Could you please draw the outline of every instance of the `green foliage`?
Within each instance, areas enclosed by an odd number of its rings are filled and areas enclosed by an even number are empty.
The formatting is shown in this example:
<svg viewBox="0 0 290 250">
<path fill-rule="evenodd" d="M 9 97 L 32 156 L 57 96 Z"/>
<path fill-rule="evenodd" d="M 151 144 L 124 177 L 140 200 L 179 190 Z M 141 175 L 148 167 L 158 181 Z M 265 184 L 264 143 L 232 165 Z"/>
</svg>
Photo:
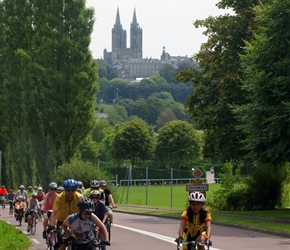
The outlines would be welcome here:
<svg viewBox="0 0 290 250">
<path fill-rule="evenodd" d="M 208 203 L 211 206 L 216 208 L 220 210 L 238 210 L 243 209 L 248 200 L 244 198 L 246 198 L 246 190 L 241 178 L 240 172 L 242 165 L 238 166 L 234 172 L 234 166 L 232 162 L 226 162 L 223 166 L 219 175 L 221 179 L 221 185 L 219 190 L 215 191 L 212 199 L 209 200 Z"/>
<path fill-rule="evenodd" d="M 77 160 L 75 159 L 69 163 L 65 163 L 63 164 L 57 169 L 53 172 L 53 176 L 55 176 L 50 180 L 56 182 L 60 185 L 62 185 L 65 180 L 70 179 L 74 179 L 78 181 L 82 181 L 85 187 L 89 187 L 91 180 L 95 179 L 98 180 L 110 180 L 111 176 L 107 175 L 107 172 L 99 168 L 98 169 L 98 165 L 91 162 Z"/>
<path fill-rule="evenodd" d="M 152 134 L 149 129 L 147 124 L 145 122 L 138 120 L 132 120 L 125 125 L 121 130 L 117 132 L 112 142 L 112 154 L 114 158 L 117 162 L 128 161 L 134 166 L 136 160 L 140 159 L 141 160 L 145 160 L 151 157 L 152 152 L 154 144 Z"/>
<path fill-rule="evenodd" d="M 179 168 L 184 165 L 188 161 L 197 159 L 200 155 L 200 139 L 197 134 L 192 125 L 184 121 L 171 121 L 168 123 L 158 131 L 157 142 L 155 152 L 156 157 L 161 161 L 166 163 L 170 166 L 174 167 Z"/>
</svg>

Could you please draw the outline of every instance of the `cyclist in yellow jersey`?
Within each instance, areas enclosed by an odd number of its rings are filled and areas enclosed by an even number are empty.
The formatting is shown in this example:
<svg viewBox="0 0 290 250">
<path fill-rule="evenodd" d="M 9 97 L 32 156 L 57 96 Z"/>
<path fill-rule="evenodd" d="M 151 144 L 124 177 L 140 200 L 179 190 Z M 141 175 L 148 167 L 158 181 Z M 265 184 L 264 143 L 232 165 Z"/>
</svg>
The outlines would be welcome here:
<svg viewBox="0 0 290 250">
<path fill-rule="evenodd" d="M 53 205 L 53 211 L 51 215 L 51 227 L 55 227 L 55 225 L 58 229 L 62 224 L 63 221 L 70 215 L 78 212 L 79 210 L 77 204 L 81 197 L 84 197 L 78 192 L 76 192 L 78 185 L 76 181 L 72 179 L 69 179 L 64 182 L 63 186 L 64 188 L 64 192 L 60 193 L 56 198 Z M 59 235 L 59 243 L 61 244 L 58 249 L 60 250 L 64 250 L 65 249 L 65 245 L 60 243 L 62 242 L 61 235 Z"/>
<path fill-rule="evenodd" d="M 90 187 L 86 189 L 85 190 L 83 194 L 84 196 L 89 198 L 91 193 L 91 191 L 96 190 L 100 192 L 101 194 L 103 191 L 100 187 L 100 182 L 96 180 L 94 180 L 90 182 Z"/>
<path fill-rule="evenodd" d="M 190 204 L 187 208 L 182 214 L 179 228 L 178 232 L 179 236 L 176 240 L 179 244 L 183 240 L 192 241 L 203 242 L 207 241 L 207 244 L 211 244 L 210 238 L 211 236 L 211 216 L 209 210 L 204 206 L 205 198 L 203 194 L 199 192 L 191 192 L 188 198 Z M 191 244 L 186 245 L 184 244 L 182 249 L 191 249 Z M 199 245 L 198 248 L 200 250 L 204 250 L 204 246 Z"/>
</svg>

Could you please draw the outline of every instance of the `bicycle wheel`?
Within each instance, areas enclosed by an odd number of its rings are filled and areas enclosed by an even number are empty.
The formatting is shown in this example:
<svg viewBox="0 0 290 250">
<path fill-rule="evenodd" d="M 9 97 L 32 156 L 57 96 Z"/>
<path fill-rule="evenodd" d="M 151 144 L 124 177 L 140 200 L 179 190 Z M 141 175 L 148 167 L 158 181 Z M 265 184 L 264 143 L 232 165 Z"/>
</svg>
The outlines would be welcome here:
<svg viewBox="0 0 290 250">
<path fill-rule="evenodd" d="M 23 213 L 21 211 L 18 216 L 19 226 L 21 226 L 23 217 Z"/>
<path fill-rule="evenodd" d="M 36 222 L 36 218 L 33 214 L 32 219 L 31 224 L 32 222 L 31 229 L 31 234 L 34 235 L 36 231 L 36 224 L 37 226 Z"/>
</svg>

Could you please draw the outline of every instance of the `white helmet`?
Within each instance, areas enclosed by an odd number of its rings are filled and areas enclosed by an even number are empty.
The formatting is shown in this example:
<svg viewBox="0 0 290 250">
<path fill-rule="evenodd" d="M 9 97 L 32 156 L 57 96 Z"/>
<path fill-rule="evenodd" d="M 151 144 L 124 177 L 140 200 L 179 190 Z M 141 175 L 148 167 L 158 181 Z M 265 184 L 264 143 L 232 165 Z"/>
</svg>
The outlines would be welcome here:
<svg viewBox="0 0 290 250">
<path fill-rule="evenodd" d="M 203 194 L 199 192 L 193 192 L 188 196 L 188 200 L 191 201 L 205 202 L 205 198 Z"/>
</svg>

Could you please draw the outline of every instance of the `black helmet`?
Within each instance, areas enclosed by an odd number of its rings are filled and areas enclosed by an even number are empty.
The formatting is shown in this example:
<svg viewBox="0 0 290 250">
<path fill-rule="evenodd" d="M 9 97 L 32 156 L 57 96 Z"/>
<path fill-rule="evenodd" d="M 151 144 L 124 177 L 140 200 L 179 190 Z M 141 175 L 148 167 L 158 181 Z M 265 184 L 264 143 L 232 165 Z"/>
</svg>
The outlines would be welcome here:
<svg viewBox="0 0 290 250">
<path fill-rule="evenodd" d="M 100 186 L 106 186 L 107 184 L 105 180 L 100 180 Z"/>
<path fill-rule="evenodd" d="M 52 182 L 49 184 L 49 189 L 56 189 L 58 185 L 56 184 L 58 183 Z"/>
<path fill-rule="evenodd" d="M 94 211 L 95 207 L 94 204 L 91 199 L 90 199 L 86 197 L 81 197 L 83 198 L 79 198 L 81 199 L 79 200 L 77 205 L 82 212 L 85 211 L 90 211 L 90 212 Z"/>
<path fill-rule="evenodd" d="M 32 186 L 28 186 L 28 188 L 27 186 L 28 190 L 32 190 Z"/>
<path fill-rule="evenodd" d="M 96 180 L 94 180 L 90 182 L 90 186 L 93 187 L 99 187 L 100 186 L 100 182 Z"/>
</svg>

